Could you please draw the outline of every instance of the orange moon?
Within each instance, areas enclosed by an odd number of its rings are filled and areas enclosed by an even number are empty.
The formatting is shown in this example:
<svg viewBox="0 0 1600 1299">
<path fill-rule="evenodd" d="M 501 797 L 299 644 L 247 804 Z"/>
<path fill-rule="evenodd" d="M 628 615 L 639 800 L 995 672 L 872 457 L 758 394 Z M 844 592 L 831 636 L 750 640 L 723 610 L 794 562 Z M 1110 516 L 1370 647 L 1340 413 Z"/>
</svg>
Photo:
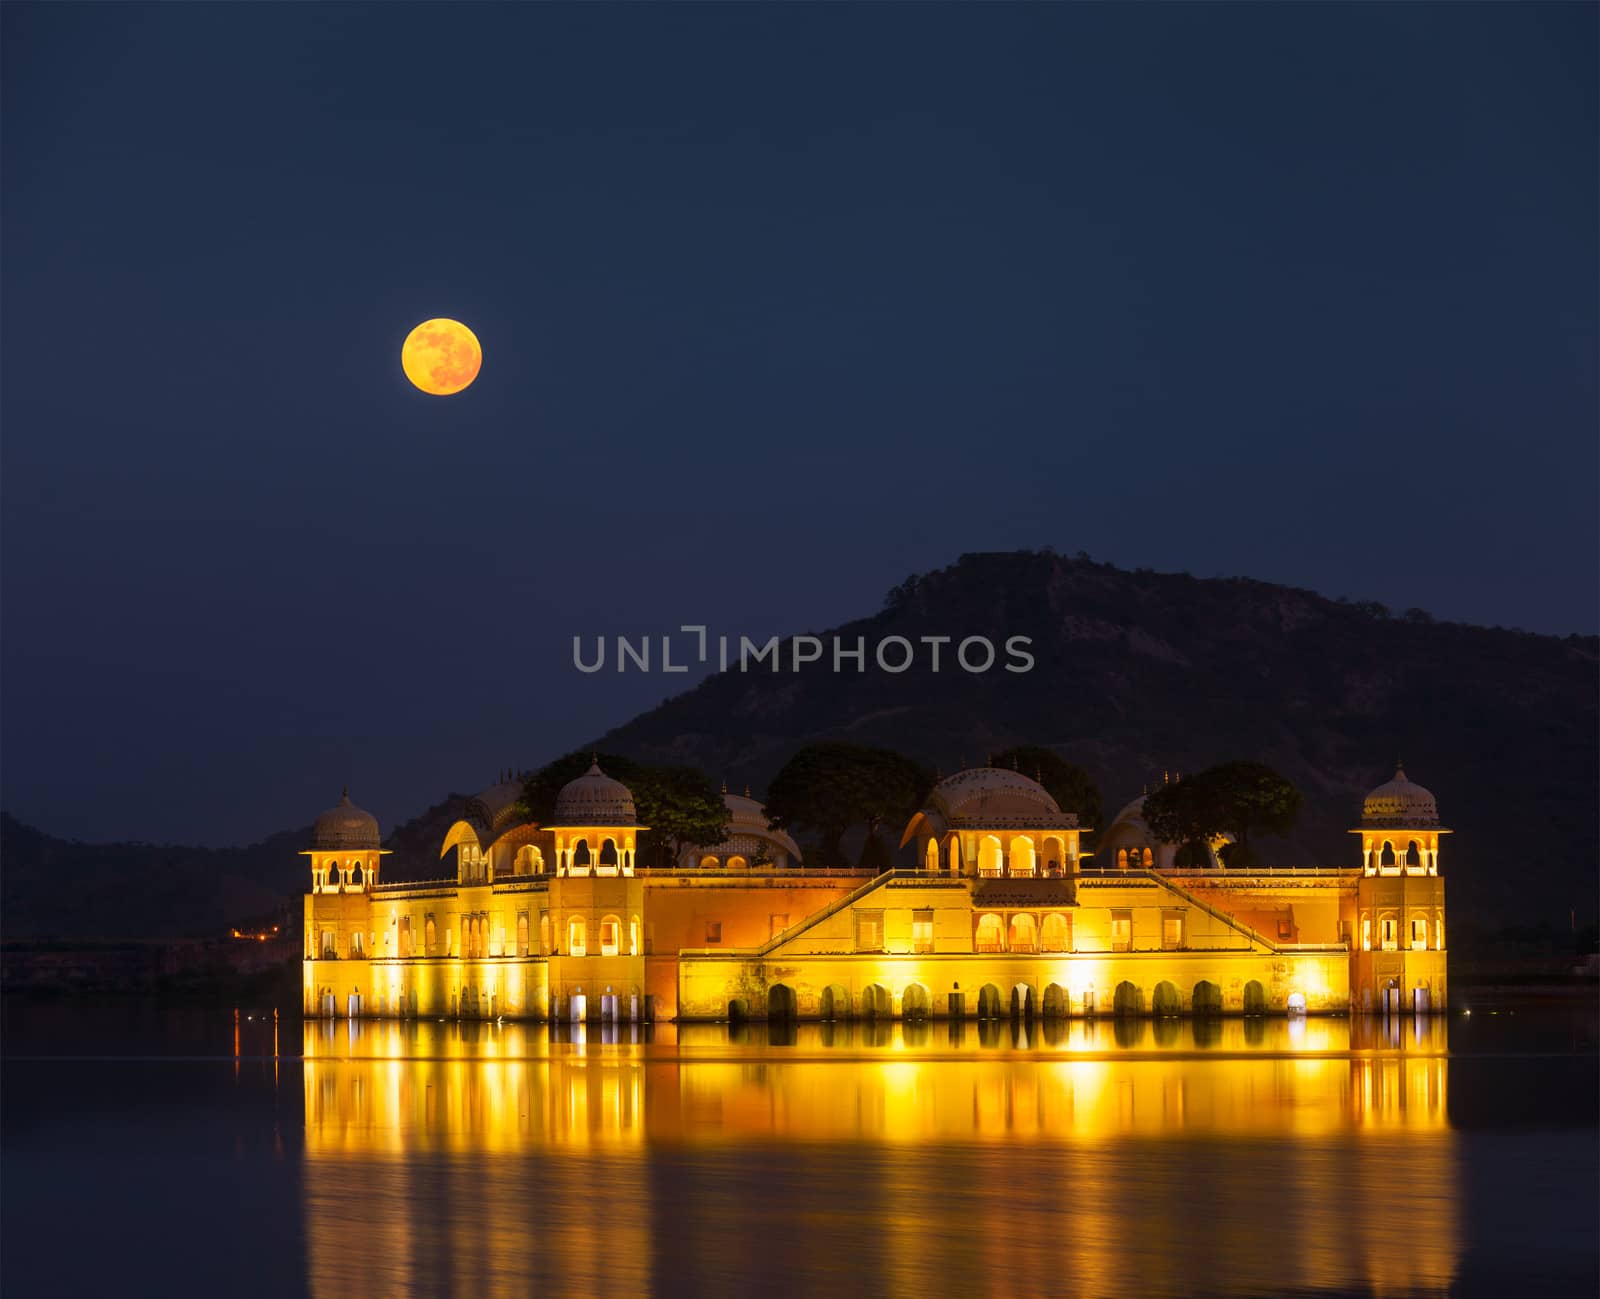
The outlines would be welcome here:
<svg viewBox="0 0 1600 1299">
<path fill-rule="evenodd" d="M 482 354 L 478 339 L 464 324 L 448 318 L 434 318 L 417 325 L 406 338 L 402 348 L 402 366 L 409 381 L 421 391 L 435 395 L 450 395 L 462 391 L 474 382 L 481 368 Z"/>
</svg>

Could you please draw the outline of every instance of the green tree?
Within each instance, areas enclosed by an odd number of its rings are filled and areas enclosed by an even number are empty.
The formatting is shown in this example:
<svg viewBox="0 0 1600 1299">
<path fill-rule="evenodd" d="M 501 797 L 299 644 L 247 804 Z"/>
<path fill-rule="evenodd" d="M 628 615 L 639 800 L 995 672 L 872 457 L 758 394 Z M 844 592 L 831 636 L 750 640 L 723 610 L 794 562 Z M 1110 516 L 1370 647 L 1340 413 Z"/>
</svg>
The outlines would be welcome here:
<svg viewBox="0 0 1600 1299">
<path fill-rule="evenodd" d="M 658 866 L 672 866 L 683 846 L 716 844 L 726 837 L 730 816 L 719 792 L 710 778 L 696 768 L 677 766 L 648 766 L 619 755 L 574 751 L 546 765 L 526 780 L 519 806 L 523 814 L 540 825 L 551 823 L 558 794 L 567 783 L 583 775 L 596 760 L 605 774 L 627 786 L 633 795 L 639 821 L 649 828 L 639 842 L 640 860 Z"/>
<path fill-rule="evenodd" d="M 682 849 L 689 845 L 704 846 L 721 842 L 728 833 L 730 814 L 718 788 L 704 772 L 689 766 L 644 767 L 632 787 L 641 821 L 650 827 L 644 842 L 656 849 L 657 865 L 674 866 Z"/>
<path fill-rule="evenodd" d="M 867 834 L 859 864 L 869 868 L 887 864 L 888 850 L 876 839 L 882 825 L 906 819 L 919 807 L 932 784 L 931 774 L 914 761 L 894 751 L 832 741 L 808 746 L 795 753 L 769 784 L 765 810 L 776 827 L 805 829 L 819 838 L 818 865 L 834 866 L 844 865 L 843 836 L 851 828 L 864 824 Z"/>
<path fill-rule="evenodd" d="M 1082 828 L 1090 831 L 1100 827 L 1103 814 L 1102 795 L 1097 785 L 1087 772 L 1066 760 L 1047 747 L 1023 745 L 1007 749 L 992 758 L 992 766 L 1014 769 L 1038 781 L 1054 799 L 1063 812 L 1075 813 Z"/>
<path fill-rule="evenodd" d="M 1158 840 L 1183 845 L 1188 855 L 1224 834 L 1235 841 L 1223 853 L 1228 866 L 1236 868 L 1257 864 L 1258 858 L 1250 841 L 1253 834 L 1287 834 L 1293 829 L 1303 800 L 1299 791 L 1273 769 L 1259 762 L 1237 761 L 1213 767 L 1173 784 L 1165 785 L 1146 798 L 1143 809 L 1144 819 Z"/>
</svg>

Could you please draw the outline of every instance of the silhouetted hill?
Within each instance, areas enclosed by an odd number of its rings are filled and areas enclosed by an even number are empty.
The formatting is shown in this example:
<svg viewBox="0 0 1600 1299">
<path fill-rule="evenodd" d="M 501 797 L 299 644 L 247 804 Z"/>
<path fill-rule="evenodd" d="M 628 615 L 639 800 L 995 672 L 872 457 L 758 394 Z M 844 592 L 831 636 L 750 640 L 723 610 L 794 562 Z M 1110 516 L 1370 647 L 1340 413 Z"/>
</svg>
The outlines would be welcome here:
<svg viewBox="0 0 1600 1299">
<path fill-rule="evenodd" d="M 1238 756 L 1268 761 L 1301 787 L 1307 803 L 1294 839 L 1260 846 L 1278 864 L 1346 864 L 1356 860 L 1350 837 L 1364 791 L 1388 778 L 1401 754 L 1411 777 L 1437 793 L 1445 823 L 1457 831 L 1442 857 L 1455 919 L 1484 926 L 1595 916 L 1597 845 L 1597 641 L 1442 623 L 1261 582 L 1124 571 L 1079 557 L 1016 553 L 965 556 L 948 569 L 906 581 L 878 614 L 818 635 L 873 644 L 886 636 L 1030 636 L 1033 671 L 971 675 L 950 664 L 933 674 L 924 653 L 906 673 L 754 670 L 720 674 L 599 739 L 597 746 L 645 760 L 691 764 L 758 793 L 796 747 L 816 740 L 842 739 L 897 748 L 947 772 L 1015 743 L 1048 744 L 1097 777 L 1110 814 L 1166 770 L 1191 771 Z M 125 843 L 93 845 L 52 838 L 7 816 L 0 820 L 0 925 L 6 937 L 124 938 L 205 935 L 298 898 L 306 885 L 305 827 L 236 850 Z M 455 793 L 389 834 L 386 879 L 434 879 L 448 874 L 438 847 L 467 798 Z"/>
<path fill-rule="evenodd" d="M 1090 771 L 1101 784 L 1109 814 L 1167 770 L 1192 771 L 1233 757 L 1268 761 L 1303 789 L 1307 803 L 1294 839 L 1261 846 L 1279 864 L 1346 864 L 1354 860 L 1350 837 L 1365 791 L 1391 776 L 1397 754 L 1413 778 L 1436 792 L 1446 824 L 1456 831 L 1443 856 L 1455 910 L 1485 922 L 1596 911 L 1597 640 L 1444 623 L 1253 580 L 1123 571 L 1082 557 L 1014 553 L 974 555 L 896 588 L 880 613 L 818 635 L 875 643 L 886 636 L 1031 636 L 1037 664 L 1027 673 L 949 671 L 931 672 L 926 654 L 905 674 L 834 672 L 820 665 L 775 675 L 766 667 L 720 674 L 599 739 L 598 746 L 647 760 L 688 763 L 759 791 L 796 747 L 835 738 L 896 748 L 949 771 L 1015 743 L 1044 743 Z"/>
<path fill-rule="evenodd" d="M 302 885 L 304 859 L 296 855 L 308 839 L 310 827 L 278 833 L 248 847 L 221 849 L 129 842 L 94 844 L 54 838 L 5 815 L 0 816 L 0 928 L 7 939 L 53 937 L 105 939 L 193 936 L 221 933 L 229 923 L 275 910 Z"/>
<path fill-rule="evenodd" d="M 231 924 L 290 906 L 295 915 L 308 881 L 306 859 L 299 855 L 309 842 L 310 826 L 278 833 L 248 847 L 223 849 L 128 842 L 93 844 L 55 838 L 4 814 L 0 816 L 0 931 L 6 939 L 64 938 L 82 940 L 195 937 L 220 934 Z M 421 815 L 397 827 L 384 842 L 393 855 L 385 860 L 384 875 L 391 879 L 433 879 L 451 874 L 452 866 L 439 862 L 439 847 L 450 824 L 462 813 L 467 796 L 451 795 Z"/>
</svg>

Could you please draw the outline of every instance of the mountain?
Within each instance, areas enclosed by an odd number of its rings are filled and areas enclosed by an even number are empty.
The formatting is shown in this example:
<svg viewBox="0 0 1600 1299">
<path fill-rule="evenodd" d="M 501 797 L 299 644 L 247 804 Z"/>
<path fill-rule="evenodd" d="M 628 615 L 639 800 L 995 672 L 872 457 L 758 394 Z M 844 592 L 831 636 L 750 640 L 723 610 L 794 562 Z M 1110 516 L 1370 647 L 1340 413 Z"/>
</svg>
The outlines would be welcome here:
<svg viewBox="0 0 1600 1299">
<path fill-rule="evenodd" d="M 1592 918 L 1596 910 L 1599 640 L 1450 624 L 1263 582 L 1125 570 L 1048 553 L 969 554 L 947 569 L 906 580 L 875 615 L 820 634 L 828 649 L 821 664 L 774 673 L 769 662 L 716 675 L 595 741 L 596 747 L 648 761 L 686 763 L 757 793 L 798 746 L 830 738 L 893 747 L 948 772 L 1015 743 L 1048 744 L 1099 780 L 1109 814 L 1163 776 L 1238 757 L 1267 761 L 1300 787 L 1307 801 L 1295 836 L 1258 845 L 1267 859 L 1283 865 L 1352 864 L 1362 794 L 1391 776 L 1396 757 L 1437 796 L 1445 824 L 1456 830 L 1441 856 L 1455 918 L 1482 926 Z M 0 922 L 8 939 L 165 937 L 206 934 L 296 900 L 305 887 L 307 826 L 237 850 L 125 843 L 93 845 L 55 839 L 6 816 L 0 819 Z M 387 879 L 428 879 L 447 874 L 437 846 L 468 800 L 454 793 L 388 835 Z M 936 673 L 921 636 L 988 636 L 999 652 L 995 668 L 979 675 L 960 670 L 946 644 Z M 874 645 L 901 635 L 918 651 L 913 667 L 897 675 L 870 666 Z M 867 644 L 868 671 L 831 672 L 831 638 Z M 1031 671 L 1005 672 L 1005 639 L 1030 637 Z"/>
<path fill-rule="evenodd" d="M 774 674 L 767 663 L 721 673 L 598 739 L 598 747 L 652 761 L 687 763 L 757 792 L 797 747 L 825 739 L 893 747 L 949 772 L 1016 743 L 1046 744 L 1096 776 L 1110 813 L 1170 771 L 1192 771 L 1236 757 L 1267 761 L 1300 787 L 1307 799 L 1296 834 L 1287 842 L 1262 841 L 1263 855 L 1283 865 L 1349 865 L 1363 793 L 1391 776 L 1397 759 L 1438 797 L 1444 823 L 1456 831 L 1442 855 L 1454 910 L 1485 924 L 1595 913 L 1597 847 L 1597 640 L 1437 622 L 1418 609 L 1396 617 L 1380 605 L 1345 601 L 1265 582 L 1117 569 L 1088 559 L 1026 552 L 972 555 L 896 587 L 879 613 L 824 633 L 824 662 Z M 949 644 L 937 673 L 924 652 L 898 676 L 872 666 L 873 647 L 884 638 L 988 636 L 1000 652 L 995 667 L 983 675 L 952 668 Z M 868 646 L 868 671 L 831 671 L 833 637 Z M 1031 637 L 1032 671 L 1004 672 L 1006 637 Z"/>
<path fill-rule="evenodd" d="M 278 909 L 301 884 L 303 859 L 296 855 L 305 845 L 310 828 L 281 832 L 246 848 L 220 849 L 132 842 L 93 844 L 54 838 L 5 815 L 0 817 L 0 920 L 6 938 L 118 939 L 193 936 L 222 933 L 230 923 Z"/>
<path fill-rule="evenodd" d="M 279 832 L 249 847 L 224 849 L 131 842 L 92 844 L 52 837 L 8 815 L 0 815 L 0 918 L 5 938 L 90 940 L 159 939 L 220 935 L 232 924 L 288 908 L 296 915 L 308 881 L 308 869 L 301 853 L 310 839 L 310 826 Z M 393 879 L 431 879 L 452 873 L 439 859 L 439 847 L 450 824 L 462 814 L 468 796 L 453 795 L 392 831 L 384 843 L 393 853 L 385 862 L 385 873 Z"/>
</svg>

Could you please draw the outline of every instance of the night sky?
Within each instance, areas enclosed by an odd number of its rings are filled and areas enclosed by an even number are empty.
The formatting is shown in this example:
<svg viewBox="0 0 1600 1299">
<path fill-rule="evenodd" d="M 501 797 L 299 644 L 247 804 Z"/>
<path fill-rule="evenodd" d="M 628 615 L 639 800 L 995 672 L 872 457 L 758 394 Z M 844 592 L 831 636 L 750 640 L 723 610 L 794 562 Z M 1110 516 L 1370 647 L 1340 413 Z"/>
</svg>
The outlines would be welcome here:
<svg viewBox="0 0 1600 1299">
<path fill-rule="evenodd" d="M 1596 7 L 1589 5 L 844 7 L 9 5 L 3 20 L 3 797 L 7 810 L 59 835 L 229 843 L 308 821 L 345 783 L 387 825 L 512 763 L 534 765 L 653 705 L 685 678 L 580 676 L 570 667 L 573 634 L 662 632 L 688 621 L 750 636 L 820 628 L 876 610 L 890 585 L 970 551 L 1051 546 L 1127 566 L 1248 575 L 1456 619 L 1562 633 L 1596 631 Z M 432 399 L 406 384 L 398 349 L 413 324 L 439 314 L 465 320 L 484 344 L 482 376 L 461 396 Z"/>
</svg>

